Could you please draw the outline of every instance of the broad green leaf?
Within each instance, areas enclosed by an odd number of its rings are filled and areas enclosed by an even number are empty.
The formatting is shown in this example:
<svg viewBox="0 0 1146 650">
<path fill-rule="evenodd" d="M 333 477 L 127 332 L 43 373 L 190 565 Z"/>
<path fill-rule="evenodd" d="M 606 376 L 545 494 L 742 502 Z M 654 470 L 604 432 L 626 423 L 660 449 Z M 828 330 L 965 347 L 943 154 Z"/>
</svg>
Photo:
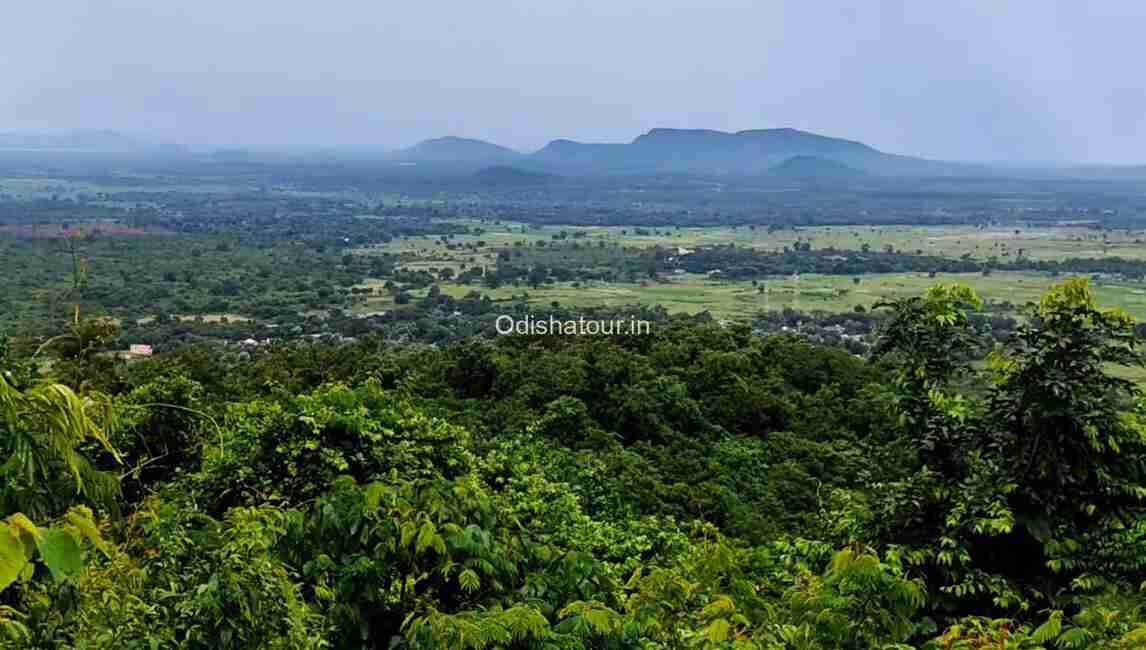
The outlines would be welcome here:
<svg viewBox="0 0 1146 650">
<path fill-rule="evenodd" d="M 39 537 L 40 532 L 38 527 L 22 513 L 16 513 L 7 518 L 7 522 L 19 532 L 21 532 L 33 540 Z"/>
<path fill-rule="evenodd" d="M 28 561 L 28 550 L 19 533 L 8 525 L 0 524 L 0 590 L 4 589 L 18 578 Z"/>
<path fill-rule="evenodd" d="M 707 639 L 712 642 L 716 643 L 726 641 L 731 627 L 727 619 L 719 618 L 712 621 L 707 627 L 705 633 Z"/>
<path fill-rule="evenodd" d="M 57 528 L 45 530 L 38 543 L 38 547 L 43 560 L 55 578 L 73 577 L 79 573 L 83 566 L 83 551 L 74 536 L 65 530 Z"/>
<path fill-rule="evenodd" d="M 385 489 L 385 485 L 378 482 L 369 484 L 365 491 L 365 503 L 368 511 L 376 511 L 380 505 L 382 496 Z"/>
<path fill-rule="evenodd" d="M 425 521 L 419 529 L 416 544 L 416 552 L 421 552 L 432 545 L 434 541 L 434 537 L 436 533 L 436 528 L 432 522 Z"/>
<path fill-rule="evenodd" d="M 410 546 L 413 541 L 417 531 L 416 525 L 412 522 L 406 521 L 408 522 L 403 523 L 401 527 L 400 542 L 401 546 L 406 547 Z"/>
</svg>

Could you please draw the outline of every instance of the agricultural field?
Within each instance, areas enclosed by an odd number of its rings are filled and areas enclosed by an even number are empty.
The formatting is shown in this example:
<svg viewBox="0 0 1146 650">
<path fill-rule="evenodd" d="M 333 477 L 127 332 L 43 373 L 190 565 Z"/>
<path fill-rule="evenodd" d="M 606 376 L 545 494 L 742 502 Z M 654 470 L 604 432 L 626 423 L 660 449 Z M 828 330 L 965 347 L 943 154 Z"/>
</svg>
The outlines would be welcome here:
<svg viewBox="0 0 1146 650">
<path fill-rule="evenodd" d="M 444 282 L 439 285 L 443 293 L 459 298 L 473 291 L 487 295 L 495 301 L 525 300 L 532 305 L 547 307 L 556 302 L 565 307 L 620 307 L 632 305 L 663 306 L 670 312 L 698 313 L 706 310 L 718 318 L 746 319 L 761 311 L 785 309 L 833 312 L 852 311 L 858 306 L 868 309 L 881 301 L 918 295 L 936 283 L 961 283 L 971 286 L 986 300 L 993 303 L 1008 302 L 1017 305 L 1036 300 L 1051 284 L 1062 279 L 1038 273 L 1001 272 L 985 276 L 978 274 L 938 274 L 934 277 L 914 273 L 866 275 L 858 283 L 848 276 L 812 275 L 768 279 L 755 282 L 716 280 L 700 275 L 686 274 L 661 281 L 623 282 L 557 282 L 534 288 L 523 286 L 504 286 L 493 289 L 485 286 Z M 1098 282 L 1094 287 L 1101 304 L 1120 307 L 1138 319 L 1146 319 L 1146 283 Z M 383 281 L 371 281 L 359 286 L 376 290 L 374 294 L 355 307 L 358 313 L 376 312 L 394 307 L 393 298 L 382 290 Z M 409 292 L 415 298 L 425 296 L 426 288 Z"/>
<path fill-rule="evenodd" d="M 889 246 L 897 251 L 958 258 L 967 255 L 979 260 L 1013 257 L 1022 252 L 1023 256 L 1039 260 L 1116 257 L 1146 261 L 1146 230 L 1110 229 L 1105 231 L 1084 226 L 1028 227 L 926 226 L 834 226 L 771 228 L 750 226 L 726 227 L 540 226 L 520 223 L 479 220 L 458 220 L 459 224 L 481 232 L 477 234 L 454 235 L 448 241 L 463 247 L 481 245 L 490 253 L 478 254 L 468 249 L 459 252 L 449 251 L 433 237 L 416 237 L 396 240 L 375 247 L 356 249 L 357 254 L 366 254 L 379 251 L 400 254 L 414 268 L 436 262 L 445 263 L 490 261 L 496 249 L 520 245 L 531 245 L 538 241 L 581 241 L 592 244 L 602 241 L 629 247 L 673 246 L 687 248 L 699 246 L 733 245 L 775 252 L 799 243 L 810 243 L 814 249 L 884 250 Z"/>
<path fill-rule="evenodd" d="M 1075 272 L 1090 275 L 1103 304 L 1120 306 L 1146 319 L 1146 230 L 1046 220 L 1031 226 L 1016 207 L 988 212 L 1008 225 L 790 225 L 798 220 L 713 226 L 688 226 L 700 205 L 685 208 L 678 226 L 647 225 L 642 207 L 622 201 L 600 226 L 552 222 L 562 214 L 512 197 L 502 204 L 463 193 L 412 196 L 397 186 L 368 190 L 353 186 L 306 186 L 293 177 L 232 175 L 170 176 L 156 170 L 110 173 L 78 180 L 50 174 L 0 177 L 0 195 L 6 195 L 0 230 L 0 252 L 15 274 L 0 302 L 0 328 L 20 333 L 53 330 L 75 295 L 82 295 L 85 313 L 114 317 L 131 337 L 227 328 L 233 330 L 302 325 L 324 331 L 338 328 L 340 320 L 401 309 L 403 319 L 429 314 L 433 303 L 417 304 L 436 285 L 445 296 L 459 297 L 476 292 L 496 301 L 523 301 L 538 308 L 661 306 L 671 313 L 709 313 L 720 318 L 746 320 L 765 310 L 840 312 L 867 309 L 882 300 L 915 295 L 937 282 L 967 282 L 993 303 L 1021 304 L 1036 297 L 1056 279 Z M 64 242 L 71 234 L 86 268 L 82 292 L 75 292 L 74 263 Z M 1071 258 L 1130 260 L 1100 268 L 1048 268 Z M 866 222 L 878 208 L 859 205 L 853 218 Z M 366 325 L 351 323 L 343 328 L 356 332 Z"/>
<path fill-rule="evenodd" d="M 491 269 L 497 265 L 497 251 L 573 241 L 592 247 L 603 243 L 611 248 L 692 247 L 734 244 L 740 247 L 774 251 L 809 242 L 814 249 L 922 251 L 926 255 L 987 260 L 1023 254 L 1027 258 L 1051 260 L 1111 257 L 1146 260 L 1146 232 L 1069 227 L 984 229 L 966 226 L 855 226 L 770 229 L 762 227 L 663 228 L 548 226 L 474 220 L 462 222 L 472 233 L 442 237 L 407 237 L 353 251 L 360 255 L 396 254 L 401 270 L 437 273 L 448 267 L 455 273 L 477 266 Z M 1056 278 L 1045 272 L 996 271 L 986 275 L 979 273 L 872 273 L 859 276 L 825 275 L 784 276 L 748 281 L 719 279 L 699 274 L 680 274 L 636 281 L 603 281 L 549 282 L 535 288 L 520 285 L 490 286 L 442 281 L 441 291 L 457 298 L 475 290 L 499 302 L 523 298 L 539 306 L 614 307 L 639 304 L 663 306 L 671 312 L 697 313 L 706 310 L 721 318 L 743 319 L 763 310 L 795 309 L 837 312 L 869 307 L 882 300 L 917 295 L 937 282 L 970 284 L 989 302 L 1019 305 L 1036 299 Z M 1146 317 L 1146 284 L 1135 280 L 1100 277 L 1093 281 L 1102 304 L 1119 306 L 1140 319 Z M 366 313 L 393 307 L 393 298 L 381 290 L 382 279 L 358 286 L 376 290 L 357 310 Z M 423 289 L 410 292 L 415 297 L 425 294 Z"/>
</svg>

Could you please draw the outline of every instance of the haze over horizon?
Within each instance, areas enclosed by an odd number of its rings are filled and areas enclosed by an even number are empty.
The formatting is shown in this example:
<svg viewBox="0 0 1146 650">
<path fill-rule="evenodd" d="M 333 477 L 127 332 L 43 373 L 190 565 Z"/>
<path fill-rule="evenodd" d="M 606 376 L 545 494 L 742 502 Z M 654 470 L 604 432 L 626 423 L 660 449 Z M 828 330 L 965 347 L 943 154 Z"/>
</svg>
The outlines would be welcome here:
<svg viewBox="0 0 1146 650">
<path fill-rule="evenodd" d="M 536 150 L 553 138 L 624 143 L 654 127 L 736 130 L 788 127 L 864 142 L 883 151 L 941 159 L 1022 162 L 1146 163 L 1146 87 L 1121 65 L 1146 28 L 1146 5 L 1126 0 L 1090 4 L 980 1 L 924 6 L 906 1 L 832 4 L 665 0 L 648 6 L 629 0 L 468 3 L 437 0 L 399 7 L 355 1 L 315 4 L 203 0 L 190 7 L 157 7 L 141 0 L 64 0 L 58 3 L 16 6 L 0 29 L 0 76 L 8 82 L 8 100 L 0 104 L 0 132 L 70 129 L 114 129 L 197 146 L 367 146 L 397 148 L 446 134 L 483 139 L 524 151 Z"/>
</svg>

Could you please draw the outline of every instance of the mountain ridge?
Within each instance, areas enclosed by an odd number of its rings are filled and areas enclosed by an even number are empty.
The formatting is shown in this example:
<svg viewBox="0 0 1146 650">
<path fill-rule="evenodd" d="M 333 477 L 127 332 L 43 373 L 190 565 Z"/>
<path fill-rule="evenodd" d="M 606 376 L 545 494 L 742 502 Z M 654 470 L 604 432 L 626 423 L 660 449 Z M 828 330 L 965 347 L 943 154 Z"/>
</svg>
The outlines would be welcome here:
<svg viewBox="0 0 1146 650">
<path fill-rule="evenodd" d="M 886 153 L 859 141 L 829 136 L 788 127 L 743 130 L 732 132 L 709 129 L 686 129 L 654 127 L 627 142 L 588 143 L 564 138 L 554 139 L 536 151 L 524 153 L 484 140 L 454 136 L 429 139 L 393 153 L 392 158 L 406 161 L 482 165 L 510 164 L 526 169 L 562 174 L 657 173 L 691 173 L 745 175 L 767 174 L 793 157 L 811 157 L 865 174 L 889 176 L 925 176 L 970 173 L 975 166 Z M 828 174 L 837 178 L 849 175 L 837 169 Z M 828 165 L 821 162 L 813 165 L 827 172 Z"/>
<path fill-rule="evenodd" d="M 556 166 L 575 166 L 594 171 L 700 172 L 734 174 L 761 174 L 795 156 L 809 156 L 829 160 L 867 173 L 883 175 L 931 175 L 957 172 L 957 164 L 885 153 L 859 141 L 833 137 L 792 128 L 755 129 L 730 132 L 707 129 L 653 128 L 626 144 L 584 144 L 569 140 L 555 140 L 530 156 L 532 160 Z"/>
</svg>

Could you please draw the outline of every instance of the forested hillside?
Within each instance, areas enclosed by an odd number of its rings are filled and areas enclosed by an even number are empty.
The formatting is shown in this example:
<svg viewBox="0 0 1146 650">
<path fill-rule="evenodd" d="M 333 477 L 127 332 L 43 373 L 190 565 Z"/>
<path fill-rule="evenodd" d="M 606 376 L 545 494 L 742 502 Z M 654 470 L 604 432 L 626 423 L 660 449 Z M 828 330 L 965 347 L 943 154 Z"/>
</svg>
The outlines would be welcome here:
<svg viewBox="0 0 1146 650">
<path fill-rule="evenodd" d="M 83 320 L 37 349 L 0 343 L 0 639 L 11 648 L 1042 648 L 1134 648 L 1146 645 L 1146 404 L 1135 385 L 1109 373 L 1112 367 L 1140 363 L 1131 317 L 1101 308 L 1085 280 L 1070 279 L 1051 288 L 1006 337 L 982 337 L 967 314 L 980 304 L 972 290 L 951 284 L 885 304 L 872 351 L 866 358 L 790 336 L 760 336 L 746 326 L 667 321 L 647 336 L 474 338 L 442 347 L 392 344 L 376 335 L 342 346 L 295 340 L 241 354 L 191 346 L 131 363 L 92 352 L 115 332 L 112 323 Z"/>
</svg>

